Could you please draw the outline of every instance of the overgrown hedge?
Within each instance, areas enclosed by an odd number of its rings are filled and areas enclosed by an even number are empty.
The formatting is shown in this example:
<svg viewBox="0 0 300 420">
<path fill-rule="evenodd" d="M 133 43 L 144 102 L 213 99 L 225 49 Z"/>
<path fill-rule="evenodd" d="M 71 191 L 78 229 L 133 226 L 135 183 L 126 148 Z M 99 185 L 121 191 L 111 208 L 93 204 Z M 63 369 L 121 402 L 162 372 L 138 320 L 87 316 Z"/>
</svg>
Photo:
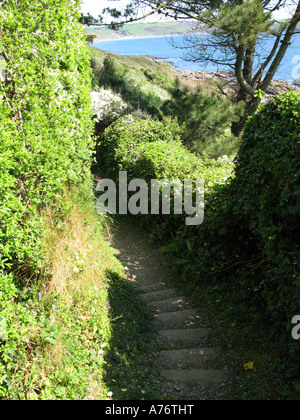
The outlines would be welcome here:
<svg viewBox="0 0 300 420">
<path fill-rule="evenodd" d="M 199 179 L 204 179 L 206 192 L 210 190 L 216 184 L 224 182 L 233 170 L 233 164 L 228 160 L 200 159 L 184 147 L 179 134 L 180 128 L 176 120 L 168 117 L 160 120 L 129 115 L 120 119 L 108 127 L 100 138 L 98 147 L 99 153 L 99 164 L 106 176 L 118 181 L 119 171 L 127 171 L 128 181 L 136 178 L 145 180 L 150 188 L 151 179 L 167 180 L 171 181 L 179 180 L 183 183 L 185 179 L 195 181 Z M 139 219 L 140 223 L 147 225 L 151 229 L 153 234 L 165 241 L 169 240 L 171 236 L 175 235 L 178 227 L 185 224 L 185 214 L 179 215 L 173 215 L 173 200 L 171 200 L 171 215 L 142 215 Z"/>
<path fill-rule="evenodd" d="M 176 119 L 166 117 L 161 120 L 148 118 L 141 116 L 129 115 L 120 119 L 106 129 L 99 142 L 99 166 L 110 176 L 116 179 L 119 171 L 127 171 L 130 178 L 138 177 L 149 181 L 153 179 L 191 179 L 196 180 L 201 176 L 205 178 L 207 187 L 211 187 L 215 181 L 226 178 L 233 167 L 232 163 L 228 160 L 200 159 L 186 149 L 182 144 L 180 134 L 181 130 Z"/>
<path fill-rule="evenodd" d="M 179 144 L 179 134 L 180 129 L 177 123 L 171 119 L 165 119 L 161 122 L 150 118 L 144 118 L 141 116 L 127 115 L 109 126 L 100 138 L 98 146 L 99 155 L 98 160 L 99 167 L 106 172 L 107 176 L 117 177 L 120 170 L 126 170 L 133 175 L 136 173 L 135 164 L 140 155 L 136 148 L 148 143 L 152 144 L 157 141 L 162 141 L 166 143 L 175 142 Z"/>
<path fill-rule="evenodd" d="M 299 350 L 299 343 L 291 338 L 292 318 L 300 313 L 300 276 L 299 272 L 300 250 L 300 231 L 299 227 L 300 207 L 300 154 L 299 141 L 300 93 L 290 92 L 278 96 L 264 106 L 248 121 L 244 131 L 241 148 L 236 159 L 235 176 L 223 186 L 217 188 L 214 193 L 207 197 L 204 224 L 192 230 L 179 229 L 168 250 L 174 266 L 187 278 L 192 278 L 205 288 L 207 295 L 219 308 L 219 313 L 252 336 L 252 340 L 279 340 L 283 350 L 283 358 L 279 367 L 285 371 L 294 388 L 286 396 L 299 396 L 300 391 Z"/>
<path fill-rule="evenodd" d="M 271 316 L 275 313 L 278 320 L 287 318 L 288 323 L 295 314 L 300 313 L 300 275 L 297 268 L 300 260 L 300 226 L 299 222 L 300 212 L 300 130 L 299 126 L 300 114 L 300 93 L 289 92 L 278 96 L 268 104 L 256 115 L 249 120 L 243 136 L 243 141 L 237 161 L 236 171 L 236 197 L 238 198 L 236 211 L 247 219 L 250 232 L 261 240 L 266 263 L 264 269 L 264 280 L 265 288 L 264 295 L 268 304 L 268 310 Z"/>
<path fill-rule="evenodd" d="M 27 310 L 20 296 L 23 285 L 29 286 L 44 264 L 41 243 L 41 215 L 46 206 L 53 206 L 55 201 L 58 213 L 62 204 L 61 194 L 64 186 L 73 185 L 90 185 L 90 165 L 92 153 L 90 94 L 90 60 L 82 27 L 78 21 L 79 0 L 21 0 L 16 2 L 9 1 L 1 2 L 0 15 L 0 53 L 5 61 L 5 79 L 0 81 L 0 293 L 0 316 L 4 316 L 6 323 L 5 340 L 0 345 L 0 395 L 9 394 L 13 388 L 12 381 L 18 382 L 25 374 L 22 370 L 26 351 L 26 325 L 34 324 L 34 315 Z"/>
</svg>

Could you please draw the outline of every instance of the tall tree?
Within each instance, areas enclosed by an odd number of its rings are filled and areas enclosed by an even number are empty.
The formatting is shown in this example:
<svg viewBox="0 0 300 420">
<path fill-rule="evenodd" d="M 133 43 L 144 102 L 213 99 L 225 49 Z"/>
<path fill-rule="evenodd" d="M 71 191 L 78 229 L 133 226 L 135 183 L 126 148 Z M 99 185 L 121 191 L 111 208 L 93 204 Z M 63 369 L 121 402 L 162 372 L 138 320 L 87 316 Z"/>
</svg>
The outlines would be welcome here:
<svg viewBox="0 0 300 420">
<path fill-rule="evenodd" d="M 122 24 L 142 19 L 143 17 L 155 14 L 164 15 L 176 19 L 185 19 L 195 23 L 195 28 L 200 24 L 208 30 L 209 36 L 203 37 L 187 36 L 184 47 L 188 52 L 188 59 L 201 63 L 210 62 L 225 65 L 234 72 L 239 85 L 239 91 L 236 97 L 235 102 L 243 101 L 245 105 L 245 111 L 243 117 L 232 125 L 233 135 L 240 136 L 247 118 L 257 111 L 259 103 L 259 91 L 266 91 L 279 67 L 294 36 L 297 32 L 297 26 L 300 21 L 300 0 L 226 0 L 135 0 L 122 10 L 112 9 L 104 9 L 101 18 L 103 23 L 103 16 L 109 14 L 113 19 L 110 23 L 110 28 L 117 28 Z M 273 12 L 284 9 L 288 7 L 292 10 L 290 18 L 278 23 L 272 18 Z M 138 12 L 144 7 L 144 13 Z M 262 54 L 262 44 L 264 53 Z"/>
</svg>

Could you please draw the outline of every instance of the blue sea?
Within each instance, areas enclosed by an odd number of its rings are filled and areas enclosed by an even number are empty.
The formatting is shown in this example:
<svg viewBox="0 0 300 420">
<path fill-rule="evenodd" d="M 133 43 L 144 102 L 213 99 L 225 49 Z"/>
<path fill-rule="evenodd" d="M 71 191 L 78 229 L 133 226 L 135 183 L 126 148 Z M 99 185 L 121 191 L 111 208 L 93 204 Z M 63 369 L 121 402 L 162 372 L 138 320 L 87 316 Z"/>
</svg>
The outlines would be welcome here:
<svg viewBox="0 0 300 420">
<path fill-rule="evenodd" d="M 172 46 L 170 42 L 171 40 L 175 41 L 178 45 L 182 45 L 183 40 L 183 36 L 163 36 L 161 37 L 133 38 L 129 39 L 123 38 L 115 40 L 96 42 L 92 46 L 104 50 L 123 55 L 146 55 L 156 57 L 158 60 L 171 62 L 176 70 L 187 70 L 192 71 L 203 70 L 209 72 L 227 70 L 230 68 L 209 64 L 205 67 L 200 63 L 195 63 L 184 60 L 184 56 L 186 51 Z M 289 47 L 280 67 L 275 75 L 275 79 L 280 79 L 291 83 L 295 80 L 300 80 L 300 34 L 296 34 L 293 39 L 292 43 Z M 268 50 L 268 40 L 264 46 L 265 47 L 261 47 L 261 52 L 264 56 Z M 208 35 L 198 35 L 200 38 Z"/>
</svg>

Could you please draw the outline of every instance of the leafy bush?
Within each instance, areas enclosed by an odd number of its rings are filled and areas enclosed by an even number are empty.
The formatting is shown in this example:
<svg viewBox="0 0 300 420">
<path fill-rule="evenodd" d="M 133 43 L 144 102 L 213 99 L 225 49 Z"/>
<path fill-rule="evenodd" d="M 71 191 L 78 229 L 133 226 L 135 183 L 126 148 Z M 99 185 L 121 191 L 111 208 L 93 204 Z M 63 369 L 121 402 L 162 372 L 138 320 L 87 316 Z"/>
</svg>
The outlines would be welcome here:
<svg viewBox="0 0 300 420">
<path fill-rule="evenodd" d="M 141 177 L 148 182 L 152 179 L 160 179 L 173 180 L 178 179 L 182 181 L 186 179 L 196 180 L 204 177 L 207 188 L 212 187 L 215 183 L 224 181 L 232 169 L 232 162 L 228 161 L 224 162 L 204 158 L 200 159 L 195 155 L 187 150 L 181 143 L 174 141 L 167 142 L 163 141 L 157 141 L 153 143 L 141 143 L 136 145 L 134 150 L 130 150 L 123 144 L 117 149 L 115 157 L 119 162 L 119 170 L 123 170 L 128 172 L 129 178 Z"/>
<path fill-rule="evenodd" d="M 145 118 L 134 115 L 129 115 L 120 119 L 108 127 L 100 138 L 98 146 L 98 165 L 110 176 L 118 176 L 124 153 L 124 159 L 128 159 L 129 155 L 133 160 L 136 153 L 136 147 L 141 144 L 152 143 L 157 141 L 172 142 L 180 142 L 179 133 L 180 129 L 176 121 L 169 118 L 166 118 L 160 121 L 149 118 Z"/>
<path fill-rule="evenodd" d="M 300 254 L 300 227 L 299 223 L 300 209 L 300 154 L 299 141 L 300 93 L 290 92 L 278 96 L 260 109 L 258 113 L 249 120 L 243 136 L 243 142 L 237 159 L 236 174 L 236 195 L 238 199 L 236 211 L 247 219 L 250 231 L 259 238 L 263 248 L 266 261 L 265 268 L 265 289 L 263 293 L 267 301 L 270 314 L 276 313 L 278 320 L 291 319 L 293 315 L 300 312 L 300 290 L 298 284 L 300 278 L 297 270 Z"/>
<path fill-rule="evenodd" d="M 223 186 L 216 189 L 208 198 L 206 202 L 204 223 L 191 232 L 180 227 L 168 250 L 173 263 L 184 276 L 188 275 L 198 280 L 201 285 L 205 284 L 207 296 L 220 306 L 219 312 L 229 315 L 229 309 L 236 314 L 235 323 L 239 323 L 241 328 L 246 325 L 248 334 L 255 340 L 267 339 L 269 334 L 277 336 L 286 352 L 284 356 L 286 365 L 282 359 L 281 365 L 287 372 L 287 376 L 294 381 L 294 393 L 285 395 L 299 396 L 299 345 L 291 337 L 291 321 L 293 316 L 300 313 L 300 279 L 298 266 L 300 258 L 299 240 L 300 236 L 299 224 L 300 208 L 299 195 L 300 171 L 299 131 L 300 93 L 290 92 L 278 96 L 259 109 L 258 113 L 248 120 L 243 136 L 241 147 L 236 160 L 235 177 Z"/>
<path fill-rule="evenodd" d="M 2 171 L 4 178 L 1 184 L 1 219 L 4 224 L 1 230 L 2 256 L 12 261 L 15 254 L 24 261 L 27 257 L 34 242 L 32 236 L 37 227 L 31 216 L 36 213 L 68 182 L 77 184 L 89 178 L 89 164 L 91 157 L 91 138 L 90 81 L 89 58 L 82 29 L 77 20 L 78 16 L 74 5 L 61 4 L 58 18 L 55 2 L 51 3 L 42 1 L 38 3 L 24 0 L 12 6 L 5 5 L 1 8 L 2 42 L 2 51 L 6 59 L 6 80 L 1 83 L 2 98 L 0 111 L 1 159 Z M 33 18 L 40 11 L 39 23 Z M 18 223 L 23 223 L 23 229 L 18 229 Z"/>
<path fill-rule="evenodd" d="M 175 141 L 166 142 L 162 140 L 149 143 L 139 143 L 133 149 L 129 149 L 125 144 L 121 144 L 117 150 L 115 156 L 119 162 L 119 170 L 126 170 L 131 178 L 139 177 L 149 182 L 153 179 L 183 179 L 187 178 L 191 179 L 195 179 L 200 171 L 201 166 L 196 156 L 186 150 L 183 145 Z"/>
<path fill-rule="evenodd" d="M 42 227 L 41 216 L 46 206 L 54 207 L 58 214 L 63 212 L 64 205 L 61 197 L 63 186 L 78 185 L 90 188 L 90 167 L 92 152 L 90 89 L 91 83 L 90 59 L 82 27 L 78 21 L 78 1 L 66 1 L 42 0 L 36 1 L 23 0 L 16 2 L 2 2 L 0 10 L 1 30 L 0 52 L 5 59 L 5 78 L 0 79 L 0 164 L 1 168 L 0 189 L 0 316 L 4 316 L 7 322 L 5 340 L 0 347 L 0 395 L 16 397 L 16 389 L 26 378 L 26 355 L 30 350 L 27 334 L 29 326 L 36 325 L 35 317 L 25 306 L 28 288 L 40 274 L 44 259 L 42 243 Z"/>
<path fill-rule="evenodd" d="M 180 180 L 182 184 L 185 179 L 196 181 L 204 178 L 206 191 L 210 190 L 214 184 L 223 183 L 232 172 L 233 166 L 231 160 L 218 161 L 204 157 L 200 159 L 184 147 L 179 136 L 180 128 L 176 120 L 165 118 L 161 121 L 152 119 L 141 119 L 130 115 L 120 119 L 107 128 L 100 140 L 99 149 L 101 156 L 100 166 L 108 176 L 118 181 L 119 171 L 127 171 L 128 180 L 136 178 L 145 180 L 149 186 L 152 179 L 164 179 L 170 181 Z M 141 223 L 151 226 L 152 233 L 165 240 L 169 239 L 171 235 L 175 234 L 179 226 L 185 224 L 184 215 L 173 215 L 173 200 L 171 198 L 171 215 L 144 215 L 139 218 Z"/>
</svg>

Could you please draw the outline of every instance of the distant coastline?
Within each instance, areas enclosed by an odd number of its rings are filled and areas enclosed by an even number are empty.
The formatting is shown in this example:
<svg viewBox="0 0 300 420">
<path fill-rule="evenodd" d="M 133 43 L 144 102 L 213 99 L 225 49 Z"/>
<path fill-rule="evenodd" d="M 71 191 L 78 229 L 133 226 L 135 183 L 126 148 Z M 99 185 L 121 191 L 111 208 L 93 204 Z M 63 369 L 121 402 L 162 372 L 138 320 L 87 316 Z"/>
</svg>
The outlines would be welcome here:
<svg viewBox="0 0 300 420">
<path fill-rule="evenodd" d="M 132 33 L 116 33 L 112 36 L 111 30 L 101 31 L 101 36 L 96 36 L 92 45 L 97 48 L 109 51 L 116 54 L 133 56 L 140 55 L 154 57 L 156 61 L 165 61 L 171 64 L 175 70 L 188 71 L 195 71 L 204 70 L 210 73 L 227 70 L 226 66 L 215 66 L 210 63 L 203 65 L 192 61 L 186 60 L 182 48 L 176 49 L 170 44 L 169 39 L 173 37 L 175 42 L 179 44 L 182 42 L 184 35 L 176 33 L 173 27 L 171 32 L 166 26 L 164 34 L 157 32 L 163 30 L 160 25 L 155 34 L 153 26 L 146 31 L 142 27 L 130 29 Z M 298 41 L 300 38 L 300 34 L 295 36 L 295 41 L 289 48 L 282 63 L 273 79 L 285 81 L 299 89 L 299 77 L 296 71 L 295 56 L 300 56 L 300 49 Z M 197 35 L 200 36 L 208 32 L 199 30 Z M 89 32 L 92 33 L 92 27 Z"/>
<path fill-rule="evenodd" d="M 144 36 L 136 35 L 120 36 L 122 35 L 118 36 L 112 37 L 96 37 L 93 42 L 106 42 L 121 40 L 141 39 L 148 38 L 158 38 L 167 36 L 171 36 L 169 35 L 142 35 Z"/>
<path fill-rule="evenodd" d="M 165 33 L 167 34 L 157 35 L 151 35 L 153 34 L 145 35 L 117 35 L 114 37 L 109 36 L 105 37 L 106 36 L 101 36 L 95 37 L 93 42 L 106 42 L 121 40 L 141 39 L 150 38 L 160 38 L 176 36 L 182 36 L 186 34 L 178 33 L 171 33 L 173 34 Z M 193 35 L 204 35 L 208 33 L 200 31 L 198 32 L 193 33 Z"/>
<path fill-rule="evenodd" d="M 142 23 L 127 24 L 118 30 L 114 31 L 105 27 L 92 27 L 86 28 L 86 34 L 89 35 L 94 36 L 94 42 L 112 41 L 124 39 L 130 40 L 131 39 L 140 38 L 176 36 L 181 36 L 189 33 L 202 34 L 206 33 L 204 26 L 199 26 L 199 24 L 195 30 L 195 25 L 188 22 L 181 22 L 172 21 L 168 22 Z"/>
</svg>

